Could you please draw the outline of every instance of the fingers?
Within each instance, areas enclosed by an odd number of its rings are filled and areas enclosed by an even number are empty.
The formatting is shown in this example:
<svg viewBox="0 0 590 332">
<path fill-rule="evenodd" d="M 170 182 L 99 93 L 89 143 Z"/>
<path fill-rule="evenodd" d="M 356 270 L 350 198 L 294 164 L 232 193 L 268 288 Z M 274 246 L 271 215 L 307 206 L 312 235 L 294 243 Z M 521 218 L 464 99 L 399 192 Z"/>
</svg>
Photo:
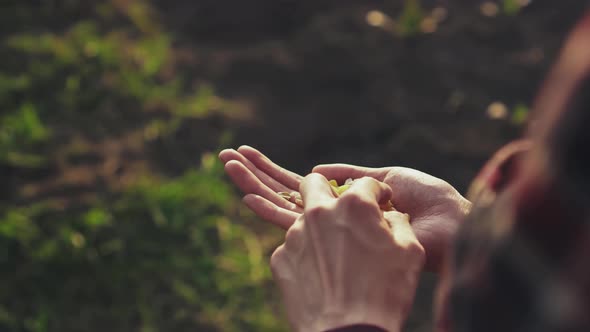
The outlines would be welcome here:
<svg viewBox="0 0 590 332">
<path fill-rule="evenodd" d="M 243 198 L 243 202 L 256 214 L 261 218 L 269 222 L 286 230 L 291 227 L 300 214 L 280 207 L 261 196 L 249 194 Z"/>
<path fill-rule="evenodd" d="M 261 182 L 241 163 L 235 160 L 231 160 L 225 164 L 225 170 L 232 180 L 244 193 L 251 194 L 256 194 L 265 198 L 280 207 L 293 211 L 301 211 L 301 208 L 297 206 L 297 205 L 286 200 Z"/>
<path fill-rule="evenodd" d="M 377 205 L 384 204 L 390 200 L 393 194 L 392 190 L 389 186 L 370 177 L 364 177 L 354 181 L 348 190 L 342 194 L 340 198 L 344 200 L 348 199 L 351 197 L 356 197 L 357 199 L 366 200 Z"/>
<path fill-rule="evenodd" d="M 326 164 L 324 165 L 319 165 L 313 168 L 312 172 L 321 174 L 327 178 L 337 180 L 339 183 L 344 181 L 349 178 L 355 179 L 360 178 L 365 176 L 374 178 L 379 181 L 383 181 L 387 173 L 387 168 L 370 168 L 364 167 L 345 164 Z"/>
<path fill-rule="evenodd" d="M 301 181 L 304 177 L 280 167 L 259 151 L 249 146 L 244 145 L 238 148 L 238 152 L 253 163 L 256 167 L 264 172 L 282 184 L 288 187 L 292 190 L 298 190 Z"/>
<path fill-rule="evenodd" d="M 307 212 L 315 209 L 320 206 L 327 204 L 335 199 L 330 185 L 327 179 L 323 175 L 313 173 L 306 176 L 302 181 L 299 189 L 305 206 L 304 210 Z"/>
<path fill-rule="evenodd" d="M 292 189 L 284 185 L 273 178 L 255 166 L 250 160 L 240 153 L 235 150 L 231 149 L 227 149 L 220 152 L 219 157 L 225 164 L 231 160 L 235 160 L 240 162 L 258 178 L 263 184 L 267 186 L 272 190 L 276 192 L 288 192 L 292 191 Z"/>
<path fill-rule="evenodd" d="M 408 246 L 417 244 L 420 245 L 410 223 L 410 218 L 408 214 L 395 211 L 384 212 L 384 217 L 387 221 L 391 227 L 394 240 L 398 243 L 403 246 Z"/>
</svg>

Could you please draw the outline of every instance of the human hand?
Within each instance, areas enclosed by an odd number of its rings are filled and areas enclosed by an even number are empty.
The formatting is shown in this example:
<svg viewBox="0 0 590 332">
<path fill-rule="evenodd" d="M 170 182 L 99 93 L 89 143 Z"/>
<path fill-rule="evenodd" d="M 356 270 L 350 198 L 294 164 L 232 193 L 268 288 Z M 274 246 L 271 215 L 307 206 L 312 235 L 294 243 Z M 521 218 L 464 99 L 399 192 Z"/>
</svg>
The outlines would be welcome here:
<svg viewBox="0 0 590 332">
<path fill-rule="evenodd" d="M 453 187 L 443 180 L 413 169 L 400 167 L 369 168 L 343 164 L 317 165 L 312 171 L 321 174 L 330 179 L 334 179 L 340 182 L 347 178 L 371 177 L 390 186 L 393 192 L 391 200 L 395 209 L 410 215 L 412 220 L 412 227 L 418 239 L 425 249 L 427 258 L 426 265 L 429 270 L 436 272 L 441 270 L 445 256 L 460 224 L 471 209 L 471 203 L 466 199 Z"/>
<path fill-rule="evenodd" d="M 470 209 L 471 203 L 460 195 L 451 185 L 442 180 L 412 169 L 400 167 L 368 168 L 342 164 L 316 166 L 313 170 L 329 179 L 335 179 L 341 183 L 348 178 L 372 177 L 389 185 L 393 189 L 392 203 L 396 209 L 410 215 L 412 219 L 412 226 L 418 239 L 425 249 L 427 257 L 426 268 L 439 273 L 446 252 L 458 226 Z M 228 149 L 220 152 L 220 158 L 225 164 L 225 170 L 240 189 L 246 194 L 243 200 L 247 206 L 262 218 L 284 229 L 288 229 L 302 212 L 302 208 L 282 198 L 277 192 L 297 192 L 302 177 L 277 165 L 257 150 L 248 146 L 243 146 L 236 150 Z"/>
<path fill-rule="evenodd" d="M 349 189 L 338 198 L 334 197 L 326 178 L 318 174 L 309 174 L 301 183 L 300 189 L 304 204 L 304 210 L 287 232 L 284 243 L 271 256 L 271 269 L 281 291 L 289 320 L 296 331 L 323 331 L 360 324 L 380 327 L 388 331 L 399 331 L 411 307 L 424 261 L 424 250 L 416 238 L 409 223 L 409 215 L 398 212 L 383 212 L 378 205 L 392 198 L 392 191 L 390 187 L 371 178 L 362 178 L 354 182 Z"/>
<path fill-rule="evenodd" d="M 279 166 L 257 150 L 248 146 L 242 146 L 237 149 L 226 149 L 220 152 L 219 157 L 224 164 L 225 171 L 236 185 L 246 194 L 243 199 L 244 203 L 261 218 L 286 230 L 291 226 L 304 210 L 299 206 L 283 198 L 277 192 L 298 192 L 303 177 Z"/>
</svg>

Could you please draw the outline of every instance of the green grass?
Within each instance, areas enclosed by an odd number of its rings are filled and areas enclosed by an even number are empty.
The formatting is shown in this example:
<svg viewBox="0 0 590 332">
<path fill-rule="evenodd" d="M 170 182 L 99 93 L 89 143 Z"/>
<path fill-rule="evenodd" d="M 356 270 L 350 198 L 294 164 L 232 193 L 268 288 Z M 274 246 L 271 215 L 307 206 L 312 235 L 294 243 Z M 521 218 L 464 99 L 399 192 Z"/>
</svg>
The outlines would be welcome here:
<svg viewBox="0 0 590 332">
<path fill-rule="evenodd" d="M 240 222 L 240 202 L 224 177 L 221 166 L 211 154 L 204 155 L 202 164 L 187 168 L 173 176 L 158 169 L 145 155 L 153 141 L 170 138 L 189 121 L 208 117 L 217 112 L 231 112 L 231 106 L 216 95 L 214 86 L 206 83 L 195 85 L 174 56 L 174 36 L 167 31 L 147 1 L 135 1 L 123 11 L 105 1 L 91 9 L 89 15 L 61 17 L 48 6 L 37 7 L 18 4 L 0 14 L 15 24 L 0 46 L 0 53 L 5 61 L 0 66 L 0 165 L 15 172 L 4 175 L 4 182 L 16 184 L 3 190 L 10 192 L 0 204 L 0 265 L 2 281 L 0 285 L 0 331 L 280 331 L 284 323 L 275 316 L 275 305 L 266 258 L 270 249 L 262 237 Z M 126 144 L 124 138 L 138 131 L 144 133 L 136 144 L 142 154 L 143 171 L 124 185 L 114 186 L 99 177 L 79 194 L 57 180 L 81 168 L 96 172 L 92 161 L 73 166 L 61 157 L 69 151 L 101 154 L 93 146 L 104 141 Z M 64 12 L 73 13 L 79 8 L 92 5 L 70 2 Z M 38 190 L 51 185 L 55 186 L 44 195 L 29 194 Z M 20 28 L 11 16 L 23 18 Z"/>
</svg>

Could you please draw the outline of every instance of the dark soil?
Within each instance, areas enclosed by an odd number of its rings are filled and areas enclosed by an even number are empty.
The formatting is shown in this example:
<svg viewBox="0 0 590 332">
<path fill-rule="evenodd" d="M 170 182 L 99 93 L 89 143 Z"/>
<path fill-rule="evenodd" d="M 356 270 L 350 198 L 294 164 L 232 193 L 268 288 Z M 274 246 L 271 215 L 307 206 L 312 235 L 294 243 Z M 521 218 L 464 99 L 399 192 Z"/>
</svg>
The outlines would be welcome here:
<svg viewBox="0 0 590 332">
<path fill-rule="evenodd" d="M 325 1 L 300 3 L 292 1 L 258 1 L 246 4 L 230 0 L 220 1 L 176 1 L 174 6 L 162 1 L 162 13 L 179 38 L 198 48 L 197 74 L 205 80 L 211 81 L 223 97 L 244 102 L 252 113 L 252 117 L 216 124 L 234 132 L 233 143 L 254 145 L 281 165 L 304 174 L 318 163 L 345 162 L 370 166 L 399 165 L 413 167 L 445 179 L 463 191 L 484 161 L 500 146 L 519 135 L 521 127 L 502 120 L 492 120 L 486 116 L 487 105 L 500 100 L 511 108 L 518 103 L 530 104 L 550 64 L 554 61 L 565 34 L 583 11 L 584 1 L 562 1 L 558 9 L 552 1 L 535 1 L 516 16 L 485 17 L 478 12 L 478 2 L 449 3 L 449 16 L 436 32 L 403 39 L 367 24 L 364 18 L 368 10 L 377 9 L 396 17 L 400 7 L 384 2 L 354 1 Z"/>
</svg>

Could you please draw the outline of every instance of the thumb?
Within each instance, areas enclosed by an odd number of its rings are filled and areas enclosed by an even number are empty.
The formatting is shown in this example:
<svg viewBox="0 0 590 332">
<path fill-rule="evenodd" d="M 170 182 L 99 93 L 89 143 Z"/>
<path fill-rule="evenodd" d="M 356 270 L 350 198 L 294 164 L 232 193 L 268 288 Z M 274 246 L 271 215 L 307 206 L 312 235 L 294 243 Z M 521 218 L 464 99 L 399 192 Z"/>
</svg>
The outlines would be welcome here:
<svg viewBox="0 0 590 332">
<path fill-rule="evenodd" d="M 418 242 L 410 223 L 410 217 L 407 213 L 403 213 L 398 211 L 387 211 L 383 213 L 384 218 L 388 225 L 395 240 L 399 240 L 403 242 Z"/>
<path fill-rule="evenodd" d="M 410 218 L 408 214 L 395 211 L 384 212 L 384 219 L 391 225 L 391 234 L 394 243 L 406 253 L 406 258 L 408 259 L 405 264 L 409 268 L 415 267 L 417 269 L 422 269 L 425 263 L 425 259 L 426 255 L 425 250 L 421 243 L 418 240 L 410 224 Z"/>
</svg>

